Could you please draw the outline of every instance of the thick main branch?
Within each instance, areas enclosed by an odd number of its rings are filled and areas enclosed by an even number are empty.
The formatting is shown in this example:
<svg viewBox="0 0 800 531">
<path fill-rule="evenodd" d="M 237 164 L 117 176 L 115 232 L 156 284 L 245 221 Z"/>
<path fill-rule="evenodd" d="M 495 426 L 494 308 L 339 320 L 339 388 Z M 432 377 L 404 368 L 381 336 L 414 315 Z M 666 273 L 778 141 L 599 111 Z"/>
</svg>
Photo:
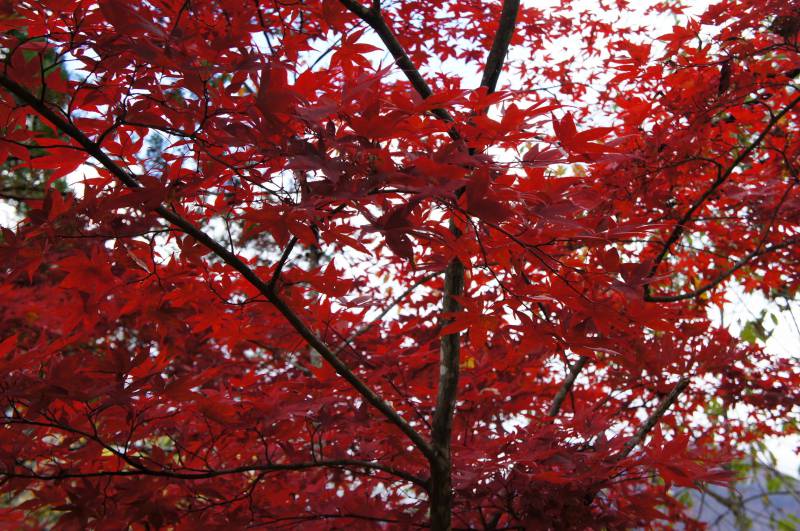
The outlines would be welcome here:
<svg viewBox="0 0 800 531">
<path fill-rule="evenodd" d="M 302 320 L 277 293 L 272 286 L 263 280 L 245 263 L 236 255 L 179 214 L 160 204 L 154 210 L 158 215 L 196 240 L 237 271 L 269 301 L 284 317 L 301 337 L 312 347 L 369 403 L 379 411 L 393 424 L 399 428 L 429 460 L 436 454 L 430 445 L 389 403 L 384 400 L 355 374 L 323 341 L 314 334 Z M 107 153 L 75 126 L 53 110 L 22 86 L 4 74 L 0 74 L 0 85 L 6 89 L 50 122 L 59 130 L 81 145 L 85 151 L 99 162 L 113 175 L 129 188 L 143 188 L 137 179 L 111 159 Z"/>
<path fill-rule="evenodd" d="M 398 65 L 419 95 L 424 99 L 432 95 L 432 90 L 410 58 L 386 22 L 379 7 L 379 2 L 373 3 L 372 8 L 367 8 L 355 0 L 339 0 L 345 7 L 369 25 L 378 35 Z M 445 109 L 437 108 L 430 111 L 436 116 L 447 122 L 453 122 L 453 116 Z"/>
</svg>

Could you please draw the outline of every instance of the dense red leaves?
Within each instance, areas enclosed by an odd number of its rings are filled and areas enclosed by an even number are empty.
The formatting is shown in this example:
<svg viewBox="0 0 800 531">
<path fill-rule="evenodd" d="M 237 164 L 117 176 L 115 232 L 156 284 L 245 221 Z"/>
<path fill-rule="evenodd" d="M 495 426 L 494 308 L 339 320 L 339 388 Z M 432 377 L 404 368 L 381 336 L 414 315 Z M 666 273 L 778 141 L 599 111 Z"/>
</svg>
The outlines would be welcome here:
<svg viewBox="0 0 800 531">
<path fill-rule="evenodd" d="M 402 433 L 324 362 L 280 310 L 218 254 L 153 212 L 160 205 L 206 231 L 269 285 L 292 312 L 417 431 L 427 439 L 437 390 L 440 338 L 463 331 L 458 398 L 452 440 L 455 527 L 557 529 L 654 527 L 679 522 L 694 526 L 670 486 L 691 487 L 727 479 L 720 471 L 746 438 L 777 432 L 800 398 L 797 366 L 735 339 L 708 317 L 725 299 L 725 284 L 736 279 L 748 290 L 795 297 L 798 284 L 797 226 L 800 221 L 797 2 L 724 0 L 700 17 L 660 34 L 563 3 L 546 11 L 522 6 L 503 79 L 507 88 L 493 94 L 450 75 L 450 65 L 479 74 L 498 27 L 499 1 L 387 2 L 381 14 L 434 92 L 424 100 L 385 54 L 383 42 L 339 2 L 50 1 L 0 4 L 2 75 L 46 104 L 25 104 L 7 85 L 0 89 L 0 157 L 22 168 L 50 170 L 50 182 L 69 174 L 81 186 L 28 201 L 24 220 L 2 234 L 0 249 L 0 392 L 5 406 L 0 438 L 0 474 L 6 502 L 0 521 L 7 526 L 83 528 L 403 528 L 428 525 L 429 463 Z M 467 267 L 459 312 L 440 316 L 442 271 L 454 256 Z M 131 190 L 73 134 L 42 118 L 41 107 L 55 110 L 143 186 Z M 631 438 L 681 376 L 693 382 L 655 421 L 655 431 L 637 441 Z M 712 405 L 758 411 L 754 426 L 733 418 L 722 426 Z M 586 62 L 553 54 L 557 39 L 573 40 Z M 588 361 L 573 386 L 556 402 L 569 369 L 582 356 Z"/>
</svg>

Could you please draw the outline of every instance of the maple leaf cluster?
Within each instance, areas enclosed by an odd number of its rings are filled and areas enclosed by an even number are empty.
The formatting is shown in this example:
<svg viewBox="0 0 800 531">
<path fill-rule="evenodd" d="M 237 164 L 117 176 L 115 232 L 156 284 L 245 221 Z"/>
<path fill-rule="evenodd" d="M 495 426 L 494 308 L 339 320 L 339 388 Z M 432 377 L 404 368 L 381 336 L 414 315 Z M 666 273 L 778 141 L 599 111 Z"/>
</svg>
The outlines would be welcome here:
<svg viewBox="0 0 800 531">
<path fill-rule="evenodd" d="M 28 0 L 0 3 L 0 186 L 15 167 L 45 172 L 48 182 L 41 197 L 1 197 L 24 204 L 22 219 L 0 236 L 0 522 L 4 527 L 70 529 L 367 528 L 587 529 L 700 527 L 674 493 L 734 479 L 726 467 L 747 443 L 797 431 L 800 370 L 792 360 L 769 356 L 758 342 L 742 342 L 710 318 L 733 283 L 768 297 L 794 297 L 800 284 L 800 84 L 800 6 L 796 0 L 722 0 L 663 35 L 629 22 L 631 15 L 682 15 L 680 4 L 659 2 L 588 9 L 568 0 L 546 10 L 511 0 L 246 2 L 221 0 Z M 748 419 L 721 416 L 710 403 L 748 413 Z M 572 58 L 556 49 L 567 40 L 577 48 Z"/>
</svg>

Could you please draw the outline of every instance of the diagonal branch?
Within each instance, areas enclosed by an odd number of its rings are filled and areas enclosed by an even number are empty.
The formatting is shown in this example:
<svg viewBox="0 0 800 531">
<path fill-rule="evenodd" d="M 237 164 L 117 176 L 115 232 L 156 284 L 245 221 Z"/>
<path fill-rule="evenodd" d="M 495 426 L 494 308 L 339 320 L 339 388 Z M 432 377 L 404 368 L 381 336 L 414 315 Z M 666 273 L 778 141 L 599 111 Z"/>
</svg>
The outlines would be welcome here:
<svg viewBox="0 0 800 531">
<path fill-rule="evenodd" d="M 281 297 L 244 262 L 236 255 L 220 244 L 203 231 L 174 211 L 160 204 L 154 210 L 158 215 L 196 240 L 237 271 L 269 301 L 284 317 L 301 337 L 312 347 L 369 403 L 384 415 L 389 421 L 400 429 L 427 458 L 433 458 L 435 453 L 430 444 L 387 402 L 358 377 L 321 339 L 317 337 Z M 137 179 L 110 158 L 108 154 L 74 125 L 59 115 L 25 88 L 4 74 L 0 74 L 0 85 L 13 94 L 64 133 L 81 145 L 87 153 L 97 160 L 113 175 L 129 188 L 143 188 Z"/>
<path fill-rule="evenodd" d="M 337 354 L 350 345 L 352 349 L 352 341 L 370 330 L 378 323 L 395 307 L 407 297 L 411 295 L 416 289 L 440 274 L 439 272 L 433 272 L 423 276 L 417 281 L 403 292 L 388 303 L 375 318 L 368 322 L 363 324 L 355 330 L 349 335 L 345 337 L 335 351 Z"/>
<path fill-rule="evenodd" d="M 571 390 L 577 377 L 590 358 L 582 355 L 571 367 L 564 382 L 555 396 L 548 412 L 548 417 L 555 417 L 559 412 L 564 401 Z"/>
<path fill-rule="evenodd" d="M 503 68 L 505 59 L 514 31 L 519 8 L 519 0 L 505 0 L 502 9 L 498 29 L 491 48 L 482 77 L 481 86 L 487 88 L 489 93 L 494 92 L 501 72 Z"/>
<path fill-rule="evenodd" d="M 717 177 L 708 189 L 699 197 L 695 200 L 687 211 L 678 221 L 675 227 L 663 245 L 661 250 L 654 260 L 648 277 L 654 276 L 660 263 L 667 257 L 673 244 L 681 237 L 693 215 L 724 182 L 730 177 L 739 165 L 747 159 L 754 150 L 758 148 L 776 124 L 791 110 L 800 102 L 800 95 L 788 104 L 778 113 L 772 116 L 766 126 L 756 138 L 746 147 L 739 154 L 724 171 L 719 171 Z M 649 295 L 650 283 L 644 285 L 644 295 Z"/>
<path fill-rule="evenodd" d="M 676 384 L 667 396 L 663 398 L 654 411 L 650 414 L 631 439 L 624 444 L 623 449 L 617 456 L 618 459 L 622 459 L 628 456 L 644 439 L 647 435 L 656 425 L 682 392 L 688 385 L 690 381 L 688 377 L 682 377 Z"/>
<path fill-rule="evenodd" d="M 284 250 L 275 268 L 268 286 L 273 291 L 279 279 L 283 269 L 293 249 L 297 242 L 297 237 L 293 236 Z"/>
<path fill-rule="evenodd" d="M 378 35 L 401 69 L 413 86 L 423 99 L 427 98 L 432 95 L 432 90 L 411 60 L 403 47 L 397 39 L 393 32 L 386 22 L 381 12 L 379 3 L 373 3 L 371 8 L 366 8 L 356 0 L 339 0 L 343 5 L 350 11 L 366 22 Z M 445 109 L 437 108 L 430 111 L 436 116 L 447 122 L 454 122 L 452 115 Z"/>
<path fill-rule="evenodd" d="M 719 285 L 735 273 L 740 269 L 750 264 L 756 259 L 766 254 L 798 243 L 800 238 L 790 238 L 782 242 L 771 245 L 752 251 L 706 284 L 686 293 L 675 295 L 652 295 L 645 293 L 644 300 L 650 302 L 674 302 L 693 298 L 697 297 Z"/>
<path fill-rule="evenodd" d="M 690 380 L 686 377 L 682 377 L 676 384 L 667 396 L 662 399 L 656 408 L 646 419 L 636 432 L 632 438 L 625 442 L 621 451 L 617 454 L 611 457 L 612 462 L 622 461 L 640 444 L 651 430 L 659 423 L 661 419 L 678 397 L 688 385 Z M 599 487 L 589 494 L 588 498 L 589 502 L 601 492 Z M 597 487 L 605 481 L 601 481 L 595 484 Z"/>
</svg>

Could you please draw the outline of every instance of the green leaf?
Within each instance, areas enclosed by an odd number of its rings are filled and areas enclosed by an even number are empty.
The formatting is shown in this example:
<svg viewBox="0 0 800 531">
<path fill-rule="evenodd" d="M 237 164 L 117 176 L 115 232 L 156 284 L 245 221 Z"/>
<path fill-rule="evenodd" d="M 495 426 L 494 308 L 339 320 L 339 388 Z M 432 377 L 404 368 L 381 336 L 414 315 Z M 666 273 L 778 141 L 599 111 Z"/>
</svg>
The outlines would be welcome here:
<svg viewBox="0 0 800 531">
<path fill-rule="evenodd" d="M 740 333 L 740 338 L 744 341 L 752 345 L 756 343 L 757 338 L 756 327 L 752 321 L 746 324 L 743 328 Z"/>
</svg>

